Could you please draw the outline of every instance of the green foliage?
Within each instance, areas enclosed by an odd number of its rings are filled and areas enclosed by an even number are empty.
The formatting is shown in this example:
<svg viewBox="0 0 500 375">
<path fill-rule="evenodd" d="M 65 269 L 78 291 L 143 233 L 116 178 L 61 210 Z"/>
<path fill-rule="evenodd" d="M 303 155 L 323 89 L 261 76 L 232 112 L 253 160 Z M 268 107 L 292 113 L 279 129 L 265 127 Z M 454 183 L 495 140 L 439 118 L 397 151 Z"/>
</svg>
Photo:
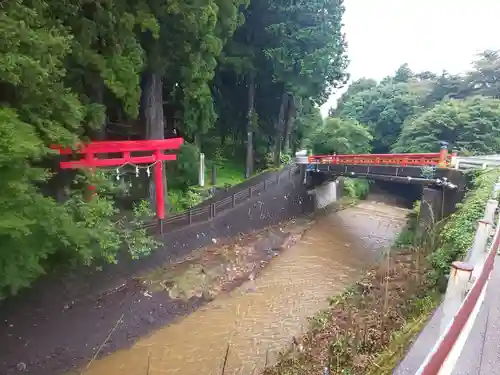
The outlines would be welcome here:
<svg viewBox="0 0 500 375">
<path fill-rule="evenodd" d="M 456 260 L 465 255 L 468 249 L 472 246 L 477 226 L 477 221 L 483 217 L 487 201 L 492 192 L 493 184 L 497 181 L 500 174 L 500 170 L 479 171 L 474 179 L 473 184 L 462 202 L 458 206 L 457 211 L 450 216 L 441 231 L 439 236 L 438 247 L 429 257 L 430 262 L 433 267 L 433 278 L 437 280 L 449 272 L 449 268 L 452 261 Z"/>
<path fill-rule="evenodd" d="M 169 171 L 169 181 L 172 187 L 185 190 L 189 187 L 198 183 L 199 166 L 200 154 L 197 146 L 186 142 L 181 148 L 178 154 L 177 161 L 171 165 L 171 169 Z"/>
<path fill-rule="evenodd" d="M 60 254 L 65 250 L 68 259 L 89 265 L 94 261 L 102 258 L 111 263 L 116 263 L 116 257 L 120 250 L 125 246 L 131 256 L 135 259 L 142 255 L 146 255 L 159 244 L 148 236 L 145 229 L 139 228 L 144 225 L 144 220 L 151 220 L 152 216 L 148 202 L 142 201 L 134 206 L 132 218 L 121 215 L 115 207 L 111 199 L 97 196 L 89 200 L 78 194 L 73 194 L 70 200 L 65 203 L 65 207 L 70 211 L 71 216 L 66 218 L 68 223 L 75 221 L 77 225 L 62 227 L 66 231 L 64 240 L 72 245 L 61 249 Z"/>
<path fill-rule="evenodd" d="M 379 82 L 365 78 L 355 81 L 341 97 L 335 110 L 330 110 L 330 115 L 337 117 L 349 117 L 369 126 L 373 135 L 372 145 L 374 153 L 399 152 L 437 152 L 439 141 L 446 141 L 462 155 L 469 154 L 496 153 L 500 139 L 498 132 L 498 101 L 500 97 L 500 87 L 498 78 L 500 74 L 500 52 L 488 50 L 481 53 L 473 63 L 473 69 L 466 73 L 452 75 L 445 71 L 440 74 L 426 71 L 418 73 L 413 72 L 407 64 L 402 64 L 395 73 Z"/>
<path fill-rule="evenodd" d="M 356 199 L 365 199 L 368 194 L 370 190 L 370 181 L 362 179 L 358 179 L 344 178 L 344 185 L 343 190 L 345 196 Z"/>
<path fill-rule="evenodd" d="M 362 78 L 355 81 L 350 84 L 345 93 L 343 93 L 338 101 L 335 109 L 331 108 L 329 111 L 329 116 L 331 117 L 340 116 L 344 108 L 345 103 L 349 102 L 352 97 L 358 93 L 365 91 L 372 90 L 370 89 L 377 87 L 377 83 L 374 79 Z"/>
<path fill-rule="evenodd" d="M 274 164 L 266 162 L 266 154 L 284 152 L 291 148 L 293 152 L 303 145 L 303 141 L 315 127 L 322 123 L 318 105 L 326 100 L 332 91 L 344 82 L 346 62 L 345 47 L 342 31 L 343 1 L 334 0 L 320 1 L 301 0 L 295 1 L 252 0 L 244 12 L 245 22 L 235 33 L 223 50 L 214 80 L 214 98 L 219 118 L 217 126 L 219 134 L 232 134 L 244 144 L 249 111 L 249 81 L 255 82 L 255 94 L 252 115 L 253 142 L 256 162 L 260 167 L 267 168 Z M 287 126 L 277 121 L 283 94 L 287 94 L 293 104 L 286 107 L 283 119 Z M 282 138 L 281 149 L 275 152 L 276 137 Z"/>
<path fill-rule="evenodd" d="M 269 8 L 270 17 L 274 21 L 265 28 L 271 35 L 278 38 L 281 42 L 269 47 L 264 51 L 273 64 L 275 78 L 283 83 L 288 91 L 299 97 L 313 97 L 320 105 L 326 100 L 336 86 L 345 80 L 345 69 L 348 63 L 344 54 L 345 48 L 345 43 L 341 28 L 341 22 L 344 11 L 343 1 L 333 0 L 326 1 L 310 0 L 296 0 L 292 1 L 269 1 Z"/>
<path fill-rule="evenodd" d="M 0 201 L 3 207 L 0 213 L 0 297 L 16 292 L 29 284 L 51 267 L 54 259 L 88 264 L 95 259 L 115 260 L 117 252 L 126 244 L 132 256 L 146 252 L 146 247 L 153 248 L 155 243 L 141 231 L 134 231 L 117 223 L 115 208 L 112 201 L 104 197 L 89 201 L 81 193 L 81 182 L 56 187 L 61 194 L 73 189 L 69 199 L 58 203 L 52 196 L 56 195 L 51 189 L 53 176 L 46 167 L 46 159 L 50 154 L 47 146 L 54 143 L 71 144 L 84 132 L 83 121 L 98 117 L 92 114 L 96 106 L 86 106 L 78 99 L 80 95 L 66 87 L 67 70 L 65 65 L 70 59 L 70 53 L 76 53 L 76 38 L 54 18 L 53 9 L 46 3 L 36 1 L 29 3 L 11 1 L 4 4 L 0 16 L 0 104 L 0 166 L 2 177 L 0 184 Z"/>
<path fill-rule="evenodd" d="M 388 151 L 391 146 L 398 138 L 403 124 L 405 120 L 420 111 L 420 98 L 409 83 L 393 83 L 391 81 L 357 93 L 352 96 L 344 103 L 339 116 L 355 119 L 361 123 L 369 126 L 373 135 L 373 140 L 372 145 L 375 153 L 383 153 Z"/>
<path fill-rule="evenodd" d="M 187 190 L 188 191 L 170 190 L 168 193 L 168 209 L 169 213 L 173 214 L 185 211 L 201 203 L 203 199 L 201 194 L 191 189 Z"/>
<path fill-rule="evenodd" d="M 442 140 L 447 140 L 456 151 L 468 151 L 478 154 L 496 154 L 500 146 L 500 100 L 483 97 L 473 97 L 463 100 L 449 100 L 441 103 L 413 120 L 409 120 L 405 124 L 400 138 L 393 148 L 395 152 L 435 152 L 437 143 Z"/>
<path fill-rule="evenodd" d="M 0 222 L 0 236 L 2 243 L 0 250 L 0 298 L 10 294 L 14 294 L 20 289 L 27 286 L 39 276 L 44 273 L 49 265 L 48 260 L 55 255 L 66 262 L 88 264 L 100 259 L 115 263 L 119 252 L 125 247 L 133 258 L 147 254 L 158 245 L 140 226 L 152 217 L 147 204 L 142 203 L 135 207 L 132 218 L 120 216 L 112 201 L 102 195 L 90 200 L 74 191 L 70 199 L 61 205 L 50 198 L 42 197 L 36 189 L 27 184 L 23 185 L 11 186 L 16 189 L 10 192 L 9 199 L 2 200 L 4 207 Z M 5 193 L 3 186 L 0 192 Z"/>
<path fill-rule="evenodd" d="M 404 63 L 397 69 L 394 75 L 393 81 L 396 83 L 408 83 L 414 76 L 414 74 L 407 63 Z"/>
<path fill-rule="evenodd" d="M 310 136 L 309 143 L 315 154 L 319 155 L 334 154 L 332 153 L 343 154 L 370 153 L 370 142 L 373 138 L 367 127 L 352 119 L 343 119 L 331 117 L 325 120 L 324 124 L 315 129 Z"/>
<path fill-rule="evenodd" d="M 280 163 L 283 165 L 289 165 L 293 163 L 294 162 L 293 157 L 289 154 L 283 154 L 283 152 L 280 156 Z"/>
<path fill-rule="evenodd" d="M 473 63 L 474 69 L 468 72 L 463 80 L 461 87 L 461 96 L 481 95 L 496 98 L 500 98 L 500 51 L 492 50 L 486 50 L 479 54 L 477 59 Z"/>
</svg>

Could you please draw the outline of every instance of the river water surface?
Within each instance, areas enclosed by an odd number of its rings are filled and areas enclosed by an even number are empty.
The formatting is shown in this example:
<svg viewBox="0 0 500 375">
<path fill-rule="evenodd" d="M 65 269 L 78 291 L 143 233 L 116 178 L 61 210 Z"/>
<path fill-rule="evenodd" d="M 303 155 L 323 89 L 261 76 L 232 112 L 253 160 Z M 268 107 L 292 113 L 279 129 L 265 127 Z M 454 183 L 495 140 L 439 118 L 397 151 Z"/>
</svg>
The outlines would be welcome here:
<svg viewBox="0 0 500 375">
<path fill-rule="evenodd" d="M 263 367 L 266 361 L 273 362 L 279 352 L 290 344 L 293 336 L 300 336 L 308 326 L 307 318 L 328 305 L 327 298 L 340 293 L 362 275 L 365 267 L 374 262 L 384 249 L 390 246 L 396 235 L 405 224 L 406 209 L 368 200 L 354 207 L 320 217 L 295 245 L 271 261 L 255 281 L 249 281 L 228 295 L 221 296 L 208 305 L 176 323 L 166 327 L 140 340 L 130 349 L 117 352 L 103 359 L 94 361 L 84 373 L 88 375 L 161 375 L 195 375 L 221 374 L 222 363 L 229 343 L 229 351 L 225 374 L 256 375 Z"/>
</svg>

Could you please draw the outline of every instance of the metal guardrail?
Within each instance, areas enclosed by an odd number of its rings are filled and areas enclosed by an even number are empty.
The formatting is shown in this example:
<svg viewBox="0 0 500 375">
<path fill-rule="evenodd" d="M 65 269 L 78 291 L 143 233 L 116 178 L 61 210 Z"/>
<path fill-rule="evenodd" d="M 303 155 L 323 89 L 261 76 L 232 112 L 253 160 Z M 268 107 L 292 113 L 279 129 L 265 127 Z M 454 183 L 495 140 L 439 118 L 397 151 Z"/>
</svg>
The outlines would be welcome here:
<svg viewBox="0 0 500 375">
<path fill-rule="evenodd" d="M 233 208 L 249 199 L 266 191 L 274 186 L 280 185 L 281 183 L 289 181 L 300 169 L 298 166 L 294 165 L 283 169 L 270 178 L 236 192 L 216 202 L 203 206 L 203 201 L 198 207 L 194 207 L 183 212 L 168 217 L 162 222 L 163 230 L 166 232 L 182 228 L 186 226 L 211 220 L 223 212 Z M 141 227 L 143 229 L 152 229 L 158 227 L 158 223 L 156 221 L 148 223 Z"/>
<path fill-rule="evenodd" d="M 488 155 L 484 156 L 462 157 L 456 157 L 454 168 L 457 169 L 466 169 L 481 168 L 496 167 L 500 166 L 500 155 Z"/>
<path fill-rule="evenodd" d="M 438 375 L 450 374 L 454 368 L 463 348 L 458 341 L 465 342 L 468 334 L 466 326 L 472 324 L 474 319 L 474 312 L 480 308 L 481 298 L 484 294 L 491 274 L 500 243 L 500 218 L 497 217 L 495 232 L 491 245 L 488 249 L 488 241 L 490 237 L 498 205 L 498 200 L 490 199 L 487 204 L 483 219 L 478 221 L 478 228 L 467 262 L 453 262 L 443 305 L 444 314 L 441 323 L 444 328 L 434 347 L 428 355 L 416 374 L 421 375 Z M 492 194 L 495 199 L 500 186 L 500 182 L 496 182 Z"/>
</svg>

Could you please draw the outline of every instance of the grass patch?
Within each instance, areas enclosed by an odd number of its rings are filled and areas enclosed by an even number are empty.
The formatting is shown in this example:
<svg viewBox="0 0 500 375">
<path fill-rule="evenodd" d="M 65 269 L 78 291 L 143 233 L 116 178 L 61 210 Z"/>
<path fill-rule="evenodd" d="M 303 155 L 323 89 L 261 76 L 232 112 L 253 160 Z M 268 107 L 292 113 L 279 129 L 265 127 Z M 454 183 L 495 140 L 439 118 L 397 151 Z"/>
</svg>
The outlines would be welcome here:
<svg viewBox="0 0 500 375">
<path fill-rule="evenodd" d="M 441 301 L 440 294 L 433 293 L 425 297 L 416 301 L 415 306 L 418 310 L 410 316 L 404 325 L 392 335 L 392 339 L 384 350 L 373 359 L 373 366 L 367 375 L 388 375 L 392 374 L 394 369 L 404 357 L 408 349 L 415 339 L 425 326 L 428 320 Z"/>
<path fill-rule="evenodd" d="M 245 168 L 242 164 L 227 161 L 216 165 L 216 187 L 222 187 L 230 185 L 230 186 L 238 184 L 245 180 L 244 176 Z M 206 172 L 205 181 L 207 184 L 211 185 L 212 181 L 212 173 L 211 168 L 207 168 Z"/>
<path fill-rule="evenodd" d="M 432 252 L 429 259 L 433 267 L 432 277 L 437 281 L 443 278 L 448 272 L 452 261 L 462 258 L 466 253 L 472 244 L 475 236 L 477 225 L 477 221 L 483 217 L 487 201 L 491 195 L 494 184 L 500 176 L 500 169 L 494 169 L 490 170 L 476 170 L 471 172 L 472 182 L 470 188 L 462 202 L 458 206 L 457 210 L 442 223 L 442 229 L 439 234 L 436 250 Z"/>
</svg>

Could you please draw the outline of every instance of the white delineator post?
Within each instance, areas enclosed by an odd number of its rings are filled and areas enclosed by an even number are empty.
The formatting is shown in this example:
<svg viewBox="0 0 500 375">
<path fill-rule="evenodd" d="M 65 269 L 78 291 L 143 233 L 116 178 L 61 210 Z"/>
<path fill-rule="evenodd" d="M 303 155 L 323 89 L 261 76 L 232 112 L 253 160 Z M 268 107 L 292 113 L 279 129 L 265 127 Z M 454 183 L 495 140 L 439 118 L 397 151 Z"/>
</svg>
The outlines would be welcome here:
<svg viewBox="0 0 500 375">
<path fill-rule="evenodd" d="M 500 192 L 500 182 L 496 182 L 498 183 L 495 183 L 492 193 L 492 197 L 493 199 L 497 199 L 497 197 Z"/>
<path fill-rule="evenodd" d="M 487 254 L 488 248 L 488 241 L 491 233 L 492 225 L 492 221 L 483 220 L 479 220 L 475 238 L 473 244 L 471 251 L 471 256 L 469 262 L 474 268 L 471 279 L 474 281 L 481 274 Z"/>
<path fill-rule="evenodd" d="M 496 210 L 498 206 L 498 201 L 493 199 L 488 199 L 486 207 L 484 217 L 483 219 L 492 223 L 494 222 Z"/>
<path fill-rule="evenodd" d="M 450 161 L 450 167 L 453 168 L 458 169 L 457 157 L 457 153 L 456 151 L 452 151 Z"/>
<path fill-rule="evenodd" d="M 470 251 L 469 256 L 466 260 L 467 262 L 475 267 L 479 264 L 484 261 L 483 256 L 484 252 L 486 248 L 492 225 L 491 221 L 486 220 L 482 219 L 477 221 L 477 229 L 473 243 Z"/>
<path fill-rule="evenodd" d="M 463 301 L 467 293 L 469 283 L 473 269 L 473 266 L 468 263 L 456 261 L 451 264 L 451 269 L 447 287 L 443 303 L 443 316 L 441 320 L 440 329 L 441 334 L 446 330 L 449 324 L 454 317 Z"/>
<path fill-rule="evenodd" d="M 478 220 L 478 226 L 472 249 L 471 250 L 471 259 L 468 261 L 474 266 L 474 270 L 472 274 L 472 280 L 474 280 L 481 274 L 488 252 L 488 241 L 493 231 L 493 224 L 496 217 L 496 210 L 498 206 L 498 200 L 489 199 L 486 206 L 483 220 Z"/>
<path fill-rule="evenodd" d="M 199 170 L 199 185 L 200 187 L 204 187 L 205 183 L 205 157 L 204 153 L 200 153 Z"/>
</svg>

